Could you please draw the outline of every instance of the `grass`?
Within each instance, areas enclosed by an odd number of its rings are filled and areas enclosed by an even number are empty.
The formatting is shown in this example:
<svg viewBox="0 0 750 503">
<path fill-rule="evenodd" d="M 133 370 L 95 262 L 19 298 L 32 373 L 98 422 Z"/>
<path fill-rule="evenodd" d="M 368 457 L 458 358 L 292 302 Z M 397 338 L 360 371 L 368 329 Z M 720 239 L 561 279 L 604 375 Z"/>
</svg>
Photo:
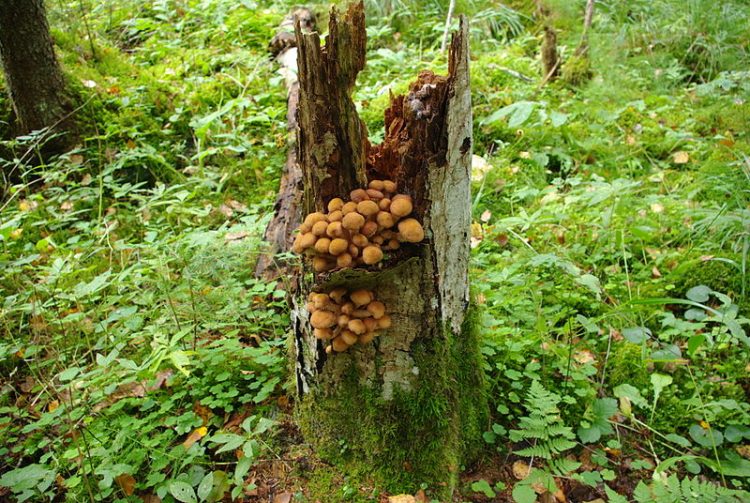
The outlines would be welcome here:
<svg viewBox="0 0 750 503">
<path fill-rule="evenodd" d="M 0 213 L 0 497 L 21 500 L 133 500 L 157 494 L 164 501 L 214 501 L 222 494 L 259 501 L 287 491 L 296 502 L 328 492 L 331 501 L 378 501 L 385 489 L 320 462 L 300 438 L 291 414 L 292 390 L 285 356 L 288 319 L 284 289 L 251 276 L 286 154 L 285 89 L 265 46 L 291 4 L 280 2 L 138 2 L 119 0 L 100 5 L 63 1 L 50 6 L 50 19 L 61 60 L 81 107 L 82 142 L 74 151 L 43 164 L 36 156 L 32 138 L 6 139 L 11 103 L 0 93 L 0 163 L 23 174 L 25 182 L 8 188 Z M 482 437 L 486 449 L 476 465 L 464 467 L 456 501 L 531 501 L 535 490 L 616 501 L 616 493 L 637 501 L 653 501 L 677 479 L 699 491 L 748 490 L 750 435 L 748 321 L 750 305 L 750 164 L 747 5 L 739 1 L 599 2 L 591 37 L 591 80 L 574 87 L 561 81 L 539 87 L 540 28 L 526 2 L 509 2 L 507 11 L 478 0 L 459 3 L 457 11 L 473 15 L 472 63 L 475 151 L 489 166 L 474 174 L 471 278 L 478 309 L 484 368 L 493 414 Z M 403 0 L 368 4 L 368 63 L 354 95 L 373 140 L 381 138 L 388 88 L 402 92 L 420 69 L 446 70 L 445 56 L 439 52 L 446 7 Z M 563 57 L 569 57 L 578 43 L 583 2 L 549 1 Z M 574 447 L 533 440 L 547 430 L 575 432 Z M 323 19 L 327 6 L 313 6 Z M 427 496 L 440 491 L 424 484 Z"/>
</svg>

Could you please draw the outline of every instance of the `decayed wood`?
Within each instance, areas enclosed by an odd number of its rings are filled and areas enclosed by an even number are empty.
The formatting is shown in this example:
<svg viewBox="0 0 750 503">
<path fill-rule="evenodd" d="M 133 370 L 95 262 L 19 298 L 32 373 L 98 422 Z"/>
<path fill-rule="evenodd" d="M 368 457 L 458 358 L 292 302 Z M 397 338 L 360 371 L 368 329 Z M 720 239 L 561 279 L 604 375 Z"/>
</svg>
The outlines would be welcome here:
<svg viewBox="0 0 750 503">
<path fill-rule="evenodd" d="M 269 44 L 269 49 L 280 66 L 286 82 L 287 90 L 287 128 L 290 133 L 287 154 L 287 159 L 282 172 L 279 191 L 274 207 L 274 215 L 265 230 L 264 240 L 269 247 L 258 258 L 255 271 L 255 276 L 270 279 L 289 273 L 289 265 L 275 261 L 275 254 L 289 250 L 293 241 L 293 233 L 301 220 L 302 172 L 297 162 L 296 117 L 299 98 L 299 84 L 297 76 L 297 58 L 296 37 L 294 32 L 295 24 L 299 21 L 301 29 L 307 32 L 315 30 L 315 17 L 312 11 L 306 8 L 294 9 L 282 22 L 277 33 Z"/>
</svg>

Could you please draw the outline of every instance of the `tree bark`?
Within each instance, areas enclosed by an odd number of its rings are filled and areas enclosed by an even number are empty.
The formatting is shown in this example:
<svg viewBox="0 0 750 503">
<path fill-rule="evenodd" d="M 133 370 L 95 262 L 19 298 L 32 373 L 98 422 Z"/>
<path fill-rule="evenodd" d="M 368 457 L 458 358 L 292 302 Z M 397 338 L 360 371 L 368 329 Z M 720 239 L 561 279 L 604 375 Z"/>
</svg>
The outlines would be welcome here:
<svg viewBox="0 0 750 503">
<path fill-rule="evenodd" d="M 299 96 L 296 38 L 294 31 L 295 22 L 299 22 L 303 31 L 312 31 L 315 27 L 315 17 L 310 9 L 302 8 L 293 11 L 281 24 L 277 33 L 269 45 L 270 50 L 281 67 L 286 80 L 287 92 L 287 126 L 290 136 L 286 161 L 282 173 L 279 192 L 274 207 L 274 215 L 265 230 L 264 239 L 268 246 L 264 253 L 260 255 L 256 263 L 255 276 L 269 280 L 286 275 L 290 272 L 291 266 L 288 262 L 280 262 L 276 255 L 290 250 L 292 244 L 294 231 L 301 222 L 302 171 L 297 161 L 297 146 L 296 137 L 297 123 L 296 118 Z"/>
<path fill-rule="evenodd" d="M 386 138 L 381 145 L 371 146 L 350 94 L 365 61 L 365 28 L 363 3 L 352 4 L 342 19 L 334 8 L 331 13 L 328 38 L 323 48 L 317 33 L 305 34 L 298 30 L 300 97 L 298 113 L 298 160 L 303 173 L 302 207 L 306 213 L 322 210 L 332 197 L 348 198 L 349 190 L 366 186 L 367 180 L 386 179 L 398 183 L 398 192 L 411 195 L 418 220 L 422 220 L 427 238 L 420 244 L 405 244 L 379 264 L 318 274 L 304 261 L 291 297 L 299 423 L 305 436 L 322 458 L 341 465 L 351 476 L 364 475 L 392 491 L 416 491 L 423 482 L 443 501 L 452 493 L 461 467 L 474 455 L 488 416 L 480 354 L 470 309 L 468 280 L 472 127 L 469 80 L 468 27 L 464 17 L 450 45 L 448 77 L 422 71 L 406 96 L 393 97 L 385 115 Z M 310 292 L 324 292 L 343 286 L 350 290 L 367 287 L 385 306 L 394 323 L 370 344 L 353 346 L 343 353 L 328 353 L 313 335 L 305 303 Z"/>
<path fill-rule="evenodd" d="M 0 0 L 0 56 L 9 92 L 16 118 L 14 130 L 15 134 L 26 134 L 32 131 L 50 128 L 63 132 L 68 125 L 65 118 L 70 110 L 69 103 L 64 93 L 65 85 L 63 74 L 56 58 L 48 24 L 43 0 Z M 61 139 L 57 139 L 47 146 L 52 149 L 62 148 L 66 142 Z"/>
</svg>

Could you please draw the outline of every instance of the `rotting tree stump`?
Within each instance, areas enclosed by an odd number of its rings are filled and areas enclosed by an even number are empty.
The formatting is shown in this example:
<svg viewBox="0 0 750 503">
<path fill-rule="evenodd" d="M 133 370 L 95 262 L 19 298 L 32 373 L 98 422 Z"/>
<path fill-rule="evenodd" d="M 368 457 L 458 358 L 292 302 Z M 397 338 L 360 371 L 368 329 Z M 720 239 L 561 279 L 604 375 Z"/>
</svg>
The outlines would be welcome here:
<svg viewBox="0 0 750 503">
<path fill-rule="evenodd" d="M 333 197 L 347 198 L 350 190 L 366 186 L 368 180 L 385 179 L 398 183 L 398 192 L 412 196 L 416 216 L 423 224 L 427 239 L 417 244 L 406 243 L 377 264 L 315 273 L 307 260 L 303 260 L 290 294 L 294 343 L 293 354 L 298 395 L 297 416 L 305 438 L 322 458 L 340 466 L 344 474 L 370 480 L 390 491 L 415 491 L 424 483 L 440 500 L 446 500 L 455 486 L 461 468 L 477 453 L 487 417 L 481 358 L 469 302 L 470 173 L 472 134 L 467 21 L 463 18 L 449 48 L 449 75 L 441 76 L 428 71 L 421 72 L 406 96 L 394 96 L 385 114 L 385 139 L 381 145 L 369 145 L 366 128 L 359 118 L 351 96 L 357 74 L 364 68 L 366 41 L 363 3 L 352 4 L 343 16 L 332 8 L 326 45 L 322 48 L 318 33 L 305 33 L 297 26 L 299 85 L 297 160 L 303 175 L 302 209 L 305 214 L 325 208 Z M 353 346 L 344 353 L 326 352 L 323 343 L 314 337 L 306 305 L 309 292 L 327 292 L 336 287 L 371 289 L 386 306 L 393 324 L 370 344 Z"/>
</svg>

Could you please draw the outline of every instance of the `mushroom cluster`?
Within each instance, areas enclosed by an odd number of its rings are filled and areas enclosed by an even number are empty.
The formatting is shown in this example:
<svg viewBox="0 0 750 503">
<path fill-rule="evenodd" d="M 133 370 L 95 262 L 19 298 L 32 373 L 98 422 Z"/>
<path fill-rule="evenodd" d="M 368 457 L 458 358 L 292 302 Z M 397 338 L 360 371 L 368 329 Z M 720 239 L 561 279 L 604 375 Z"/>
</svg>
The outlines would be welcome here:
<svg viewBox="0 0 750 503">
<path fill-rule="evenodd" d="M 327 293 L 310 292 L 308 299 L 307 308 L 310 315 L 310 323 L 314 329 L 315 338 L 325 341 L 330 341 L 327 351 L 343 352 L 356 343 L 366 344 L 372 341 L 377 334 L 378 330 L 390 328 L 391 324 L 391 317 L 386 313 L 385 304 L 376 300 L 373 292 L 365 289 L 360 289 L 350 292 L 345 288 L 336 288 Z"/>
<path fill-rule="evenodd" d="M 418 243 L 424 239 L 424 230 L 421 224 L 414 218 L 409 217 L 413 210 L 413 202 L 411 196 L 404 194 L 396 194 L 397 187 L 394 182 L 387 180 L 371 180 L 367 189 L 355 189 L 350 194 L 350 202 L 336 197 L 328 201 L 327 212 L 314 212 L 308 215 L 300 227 L 292 248 L 295 253 L 306 253 L 313 256 L 313 267 L 316 272 L 320 272 L 357 265 L 374 265 L 384 258 L 384 250 L 397 250 L 401 242 Z"/>
</svg>

